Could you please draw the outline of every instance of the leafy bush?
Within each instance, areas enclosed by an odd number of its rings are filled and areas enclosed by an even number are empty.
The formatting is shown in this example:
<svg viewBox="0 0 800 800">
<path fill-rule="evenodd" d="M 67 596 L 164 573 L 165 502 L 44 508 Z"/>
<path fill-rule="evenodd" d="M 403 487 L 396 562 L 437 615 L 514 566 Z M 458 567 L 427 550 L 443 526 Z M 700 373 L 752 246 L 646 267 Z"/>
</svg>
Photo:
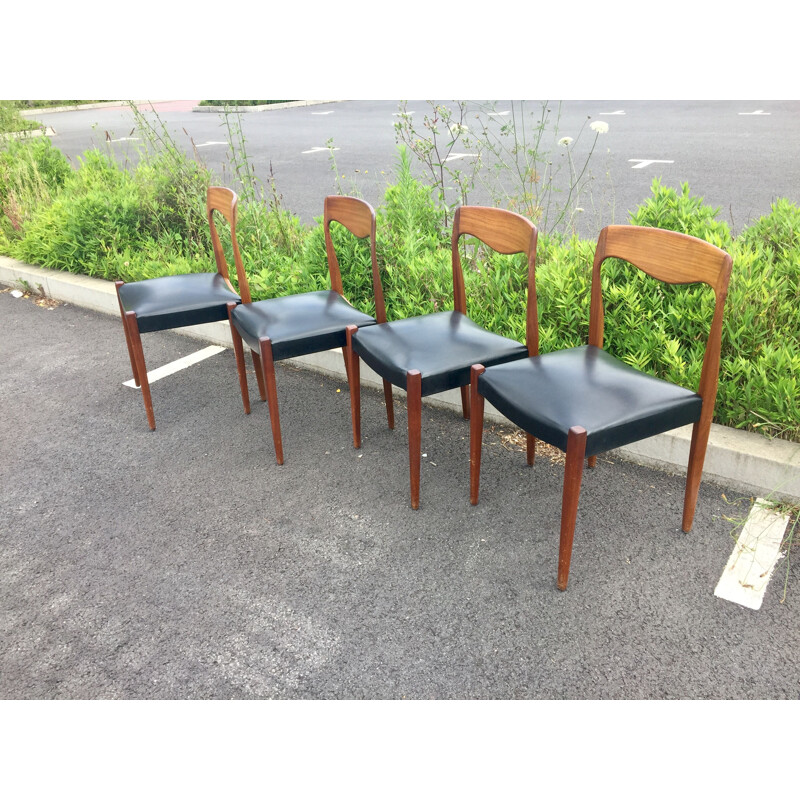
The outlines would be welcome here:
<svg viewBox="0 0 800 800">
<path fill-rule="evenodd" d="M 170 273 L 214 270 L 203 199 L 212 174 L 170 144 L 163 129 L 152 136 L 154 148 L 132 169 L 124 170 L 104 152 L 88 151 L 75 169 L 44 139 L 9 144 L 0 154 L 0 252 L 43 266 L 131 281 Z M 727 226 L 683 184 L 679 193 L 654 180 L 651 197 L 631 213 L 631 222 L 678 230 L 716 243 L 731 252 L 734 268 L 724 322 L 719 391 L 714 421 L 800 442 L 800 209 L 785 200 L 776 201 L 769 213 L 733 239 Z M 622 262 L 610 262 L 604 271 L 605 346 L 621 359 L 653 374 L 695 389 L 714 301 L 710 288 L 701 286 L 664 286 Z M 407 152 L 400 149 L 395 182 L 387 187 L 383 204 L 377 210 L 377 253 L 390 320 L 453 308 L 450 239 L 442 206 L 435 201 L 431 189 L 412 177 Z M 238 238 L 254 300 L 330 287 L 321 219 L 309 228 L 283 208 L 273 182 L 269 199 L 252 184 L 240 204 Z M 536 270 L 541 352 L 584 344 L 588 338 L 590 281 L 595 242 L 540 233 Z M 525 341 L 526 268 L 521 257 L 489 254 L 468 239 L 462 253 L 469 313 L 477 322 L 496 332 Z M 345 293 L 357 308 L 374 314 L 368 244 L 334 224 L 331 231 L 339 254 Z M 225 226 L 220 227 L 224 247 L 231 252 Z"/>
</svg>

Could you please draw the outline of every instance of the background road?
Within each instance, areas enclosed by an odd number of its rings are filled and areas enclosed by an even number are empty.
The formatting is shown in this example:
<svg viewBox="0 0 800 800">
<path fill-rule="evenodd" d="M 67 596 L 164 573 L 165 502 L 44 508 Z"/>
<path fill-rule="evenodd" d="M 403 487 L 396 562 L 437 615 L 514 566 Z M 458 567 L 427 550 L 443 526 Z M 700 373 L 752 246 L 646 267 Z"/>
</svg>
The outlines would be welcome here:
<svg viewBox="0 0 800 800">
<path fill-rule="evenodd" d="M 587 153 L 594 135 L 586 128 L 578 140 L 579 131 L 590 119 L 608 122 L 609 132 L 599 137 L 589 169 L 593 176 L 592 189 L 580 199 L 585 209 L 579 232 L 593 238 L 604 224 L 628 221 L 627 212 L 648 197 L 653 177 L 660 177 L 665 185 L 678 188 L 681 182 L 689 182 L 692 194 L 721 209 L 718 218 L 731 224 L 735 234 L 754 219 L 769 212 L 771 203 L 781 196 L 800 203 L 800 101 L 680 101 L 572 100 L 562 104 L 558 136 L 571 136 L 578 141 L 577 155 Z M 267 181 L 271 166 L 286 208 L 308 223 L 321 214 L 323 196 L 336 190 L 337 174 L 345 192 L 356 191 L 373 204 L 379 204 L 398 160 L 394 127 L 400 104 L 397 100 L 358 100 L 241 114 L 241 123 L 249 159 L 261 181 Z M 142 136 L 129 109 L 120 107 L 37 115 L 37 119 L 56 129 L 52 142 L 74 160 L 91 146 L 111 146 L 120 159 L 136 159 Z M 200 157 L 218 173 L 221 182 L 232 186 L 227 133 L 218 114 L 191 112 L 195 100 L 154 103 L 155 112 L 179 145 L 192 153 L 192 141 Z M 416 126 L 430 109 L 425 101 L 408 101 Z M 477 103 L 470 103 L 467 123 L 474 127 L 475 115 L 486 116 Z M 492 202 L 487 192 L 477 189 L 469 200 L 478 203 Z M 525 116 L 540 113 L 540 101 L 526 101 Z M 552 136 L 545 140 L 556 157 L 563 155 Z M 495 110 L 501 114 L 512 110 L 509 102 L 498 101 Z M 333 139 L 336 173 L 325 143 Z M 155 121 L 153 111 L 144 114 Z"/>
</svg>

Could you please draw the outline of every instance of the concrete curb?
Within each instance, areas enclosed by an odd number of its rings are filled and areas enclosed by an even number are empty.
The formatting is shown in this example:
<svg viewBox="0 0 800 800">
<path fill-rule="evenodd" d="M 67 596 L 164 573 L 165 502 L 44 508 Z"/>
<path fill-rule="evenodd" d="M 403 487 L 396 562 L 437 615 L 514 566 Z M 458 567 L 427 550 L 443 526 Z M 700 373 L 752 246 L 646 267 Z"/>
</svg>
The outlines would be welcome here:
<svg viewBox="0 0 800 800">
<path fill-rule="evenodd" d="M 757 434 L 714 424 L 712 428 L 702 478 L 747 495 L 791 502 L 800 502 L 800 444 L 777 439 L 769 440 Z M 0 255 L 0 283 L 39 292 L 53 299 L 116 316 L 119 312 L 114 285 L 110 281 L 32 266 Z M 685 473 L 691 435 L 691 425 L 612 451 L 614 455 L 622 459 L 672 472 Z M 344 379 L 346 375 L 341 351 L 332 350 L 289 360 L 293 364 Z M 175 331 L 209 343 L 231 348 L 232 344 L 228 322 L 218 322 Z M 461 412 L 460 391 L 452 390 L 424 400 L 427 404 Z M 383 385 L 379 377 L 362 361 L 361 380 L 363 385 L 378 388 Z M 486 403 L 486 418 L 493 423 L 510 424 L 507 419 Z"/>
</svg>

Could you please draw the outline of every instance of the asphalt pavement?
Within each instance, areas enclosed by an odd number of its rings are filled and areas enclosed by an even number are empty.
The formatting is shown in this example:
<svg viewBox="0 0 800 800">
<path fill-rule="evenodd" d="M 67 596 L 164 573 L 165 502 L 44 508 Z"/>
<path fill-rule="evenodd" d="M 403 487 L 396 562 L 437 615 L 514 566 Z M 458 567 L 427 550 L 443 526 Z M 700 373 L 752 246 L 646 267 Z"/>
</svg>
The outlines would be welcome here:
<svg viewBox="0 0 800 800">
<path fill-rule="evenodd" d="M 562 468 L 542 454 L 532 469 L 500 428 L 485 433 L 480 506 L 468 504 L 468 424 L 450 411 L 424 406 L 421 508 L 409 508 L 405 407 L 396 401 L 396 430 L 387 430 L 381 391 L 362 390 L 362 449 L 352 448 L 347 386 L 343 381 L 281 364 L 277 367 L 286 463 L 275 465 L 266 406 L 258 401 L 251 374 L 252 415 L 243 412 L 231 349 L 152 384 L 157 430 L 149 431 L 138 390 L 122 386 L 131 373 L 120 320 L 67 304 L 48 307 L 1 292 L 0 322 L 0 488 L 0 699 L 800 699 L 797 565 L 789 566 L 787 599 L 781 603 L 787 568 L 782 560 L 758 612 L 718 598 L 713 593 L 733 547 L 735 521 L 748 515 L 751 499 L 704 481 L 692 533 L 680 532 L 683 477 L 607 458 L 585 473 L 568 592 L 555 586 Z M 149 369 L 201 349 L 196 340 L 169 331 L 143 336 Z"/>
</svg>

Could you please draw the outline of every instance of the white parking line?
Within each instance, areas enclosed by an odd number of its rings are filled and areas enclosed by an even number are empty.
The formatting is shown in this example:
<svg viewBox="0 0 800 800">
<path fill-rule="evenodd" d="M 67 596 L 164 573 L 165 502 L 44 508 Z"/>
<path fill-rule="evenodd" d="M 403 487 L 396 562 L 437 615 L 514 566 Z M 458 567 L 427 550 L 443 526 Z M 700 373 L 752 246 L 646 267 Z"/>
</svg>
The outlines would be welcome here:
<svg viewBox="0 0 800 800">
<path fill-rule="evenodd" d="M 757 498 L 743 527 L 735 547 L 714 592 L 716 596 L 755 610 L 760 609 L 767 586 L 780 555 L 780 548 L 789 519 L 788 515 L 779 514 L 766 507 L 766 500 Z"/>
<path fill-rule="evenodd" d="M 225 350 L 225 348 L 220 346 L 209 346 L 205 348 L 150 371 L 147 374 L 149 383 L 151 384 L 160 379 L 195 364 Z M 133 379 L 123 382 L 123 385 L 133 388 L 137 388 Z"/>
</svg>

